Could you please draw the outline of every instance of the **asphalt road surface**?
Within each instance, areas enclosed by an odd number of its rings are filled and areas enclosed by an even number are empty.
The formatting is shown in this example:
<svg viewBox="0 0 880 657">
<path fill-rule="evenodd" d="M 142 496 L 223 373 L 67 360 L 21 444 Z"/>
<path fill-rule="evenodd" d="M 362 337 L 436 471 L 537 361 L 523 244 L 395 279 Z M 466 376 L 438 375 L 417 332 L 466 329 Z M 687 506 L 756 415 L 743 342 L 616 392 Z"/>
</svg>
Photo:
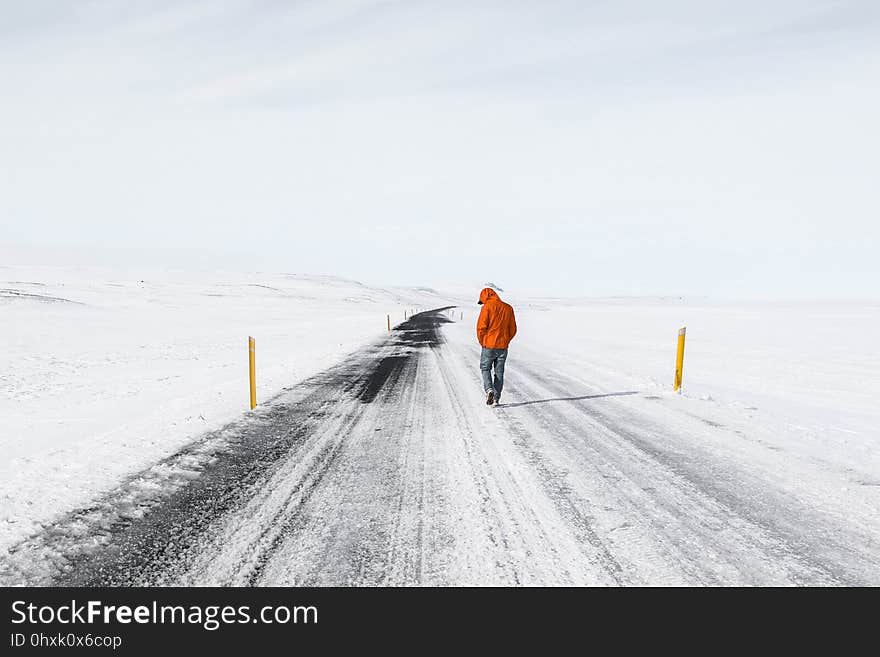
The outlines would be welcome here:
<svg viewBox="0 0 880 657">
<path fill-rule="evenodd" d="M 755 470 L 700 447 L 698 417 L 691 425 L 663 421 L 663 414 L 640 412 L 656 398 L 632 390 L 602 391 L 547 370 L 534 358 L 511 349 L 504 405 L 486 408 L 480 393 L 477 347 L 472 339 L 448 338 L 449 312 L 441 309 L 422 313 L 395 328 L 388 338 L 351 355 L 341 364 L 287 390 L 256 411 L 130 479 L 90 507 L 77 510 L 12 549 L 0 561 L 0 582 L 7 584 L 116 585 L 573 585 L 880 584 L 880 550 L 875 527 L 816 508 Z"/>
</svg>

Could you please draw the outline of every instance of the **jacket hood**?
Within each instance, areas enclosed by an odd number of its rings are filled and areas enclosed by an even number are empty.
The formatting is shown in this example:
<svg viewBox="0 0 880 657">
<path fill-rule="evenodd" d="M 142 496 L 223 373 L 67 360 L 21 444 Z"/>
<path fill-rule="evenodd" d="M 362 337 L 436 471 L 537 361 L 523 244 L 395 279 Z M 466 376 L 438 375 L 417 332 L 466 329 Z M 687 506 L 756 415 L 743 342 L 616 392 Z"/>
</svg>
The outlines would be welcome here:
<svg viewBox="0 0 880 657">
<path fill-rule="evenodd" d="M 496 292 L 491 288 L 486 287 L 481 291 L 478 304 L 484 304 L 489 301 L 495 299 L 500 300 L 500 298 Z"/>
</svg>

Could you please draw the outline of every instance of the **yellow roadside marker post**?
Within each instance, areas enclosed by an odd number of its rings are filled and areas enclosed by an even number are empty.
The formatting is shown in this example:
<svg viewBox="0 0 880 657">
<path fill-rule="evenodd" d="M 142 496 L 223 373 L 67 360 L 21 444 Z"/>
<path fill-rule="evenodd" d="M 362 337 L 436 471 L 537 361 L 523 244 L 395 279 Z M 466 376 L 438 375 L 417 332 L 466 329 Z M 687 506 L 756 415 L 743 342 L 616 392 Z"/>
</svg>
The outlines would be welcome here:
<svg viewBox="0 0 880 657">
<path fill-rule="evenodd" d="M 250 394 L 250 409 L 253 410 L 256 406 L 256 396 L 255 373 L 255 341 L 253 337 L 248 337 L 249 349 L 249 372 Z"/>
<path fill-rule="evenodd" d="M 686 327 L 679 329 L 678 338 L 677 351 L 675 371 L 674 388 L 675 391 L 680 392 L 682 384 L 683 370 L 683 364 L 685 343 Z"/>
<path fill-rule="evenodd" d="M 387 315 L 387 329 L 389 333 L 391 331 L 390 320 L 390 315 L 391 314 Z"/>
</svg>

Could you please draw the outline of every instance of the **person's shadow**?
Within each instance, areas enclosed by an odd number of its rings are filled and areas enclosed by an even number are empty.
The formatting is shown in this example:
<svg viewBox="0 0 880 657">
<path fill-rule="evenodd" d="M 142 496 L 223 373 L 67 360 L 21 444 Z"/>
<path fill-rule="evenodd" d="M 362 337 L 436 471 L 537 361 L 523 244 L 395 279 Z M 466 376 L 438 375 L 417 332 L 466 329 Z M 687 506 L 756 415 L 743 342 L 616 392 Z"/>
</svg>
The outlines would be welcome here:
<svg viewBox="0 0 880 657">
<path fill-rule="evenodd" d="M 536 400 L 503 404 L 499 404 L 500 407 L 509 408 L 518 407 L 527 405 L 538 404 L 561 401 L 576 401 L 603 398 L 609 397 L 624 396 L 639 394 L 638 391 L 628 391 L 624 392 L 618 392 L 599 394 L 570 397 L 561 397 Z"/>
</svg>

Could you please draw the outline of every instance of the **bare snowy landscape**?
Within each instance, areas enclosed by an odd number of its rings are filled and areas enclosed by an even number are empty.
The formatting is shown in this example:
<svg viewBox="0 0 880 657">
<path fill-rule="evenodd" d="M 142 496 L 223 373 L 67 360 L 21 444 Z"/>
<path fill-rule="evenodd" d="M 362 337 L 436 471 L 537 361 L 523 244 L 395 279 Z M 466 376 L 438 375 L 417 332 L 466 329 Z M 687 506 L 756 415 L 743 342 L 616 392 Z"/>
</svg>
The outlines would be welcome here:
<svg viewBox="0 0 880 657">
<path fill-rule="evenodd" d="M 475 329 L 478 289 L 378 288 L 339 278 L 288 274 L 7 266 L 0 268 L 0 336 L 6 346 L 0 359 L 0 500 L 0 580 L 5 584 L 429 584 L 880 584 L 880 357 L 874 340 L 880 332 L 880 301 L 738 302 L 691 298 L 539 298 L 500 292 L 516 308 L 519 332 L 511 347 L 502 405 L 487 409 L 481 397 Z M 676 335 L 681 325 L 688 328 L 683 394 L 671 392 Z M 257 338 L 258 409 L 247 411 L 247 340 Z"/>
</svg>

